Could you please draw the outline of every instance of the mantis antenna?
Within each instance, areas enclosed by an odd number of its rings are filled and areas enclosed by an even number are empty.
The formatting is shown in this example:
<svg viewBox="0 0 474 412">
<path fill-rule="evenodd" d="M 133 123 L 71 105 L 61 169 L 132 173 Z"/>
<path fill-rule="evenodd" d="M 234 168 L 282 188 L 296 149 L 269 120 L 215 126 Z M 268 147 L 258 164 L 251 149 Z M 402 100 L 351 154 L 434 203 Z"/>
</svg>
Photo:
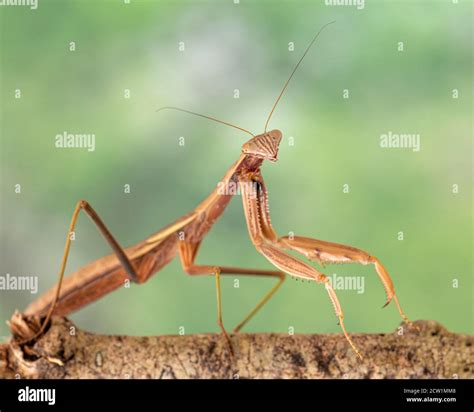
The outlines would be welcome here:
<svg viewBox="0 0 474 412">
<path fill-rule="evenodd" d="M 244 132 L 252 136 L 253 137 L 255 137 L 255 135 L 249 131 L 245 129 L 227 122 L 205 115 L 194 112 L 176 107 L 166 106 L 158 109 L 157 112 L 167 109 L 180 111 L 186 113 L 201 117 L 229 126 Z"/>
<path fill-rule="evenodd" d="M 275 109 L 279 102 L 289 83 L 295 73 L 306 55 L 322 31 L 328 26 L 336 22 L 332 21 L 324 25 L 317 33 L 313 39 L 296 65 L 288 79 L 284 85 L 278 97 L 275 102 L 273 107 L 266 121 L 265 126 L 264 133 L 266 133 L 269 122 L 273 114 Z"/>
</svg>

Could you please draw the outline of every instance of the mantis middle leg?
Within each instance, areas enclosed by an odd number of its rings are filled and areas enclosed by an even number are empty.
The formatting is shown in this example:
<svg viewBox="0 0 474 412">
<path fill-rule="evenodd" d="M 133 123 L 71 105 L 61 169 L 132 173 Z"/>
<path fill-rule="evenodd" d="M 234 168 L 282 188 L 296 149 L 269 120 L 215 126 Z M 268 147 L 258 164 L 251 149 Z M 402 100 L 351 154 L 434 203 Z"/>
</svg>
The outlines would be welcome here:
<svg viewBox="0 0 474 412">
<path fill-rule="evenodd" d="M 181 241 L 179 245 L 180 256 L 183 269 L 188 275 L 214 275 L 216 280 L 217 314 L 217 318 L 218 324 L 229 345 L 231 352 L 232 348 L 230 337 L 224 326 L 222 318 L 222 296 L 220 282 L 220 275 L 227 275 L 231 274 L 273 277 L 278 278 L 278 282 L 262 299 L 250 312 L 233 330 L 234 333 L 239 332 L 242 327 L 254 316 L 263 305 L 269 301 L 285 280 L 285 274 L 280 271 L 268 270 L 250 269 L 212 265 L 195 265 L 195 261 L 199 247 L 201 242 L 194 243 Z"/>
<path fill-rule="evenodd" d="M 258 182 L 258 196 L 260 216 L 260 224 L 263 234 L 268 241 L 275 246 L 281 249 L 287 249 L 295 251 L 303 255 L 311 261 L 315 261 L 323 266 L 327 264 L 360 263 L 364 265 L 373 264 L 381 282 L 385 290 L 387 299 L 384 307 L 388 305 L 392 299 L 394 300 L 400 315 L 405 322 L 410 323 L 408 318 L 402 309 L 395 293 L 393 282 L 388 272 L 379 259 L 360 249 L 346 245 L 324 241 L 305 237 L 293 236 L 291 237 L 287 236 L 278 238 L 271 224 L 269 213 L 268 193 L 262 178 L 259 175 Z"/>
</svg>

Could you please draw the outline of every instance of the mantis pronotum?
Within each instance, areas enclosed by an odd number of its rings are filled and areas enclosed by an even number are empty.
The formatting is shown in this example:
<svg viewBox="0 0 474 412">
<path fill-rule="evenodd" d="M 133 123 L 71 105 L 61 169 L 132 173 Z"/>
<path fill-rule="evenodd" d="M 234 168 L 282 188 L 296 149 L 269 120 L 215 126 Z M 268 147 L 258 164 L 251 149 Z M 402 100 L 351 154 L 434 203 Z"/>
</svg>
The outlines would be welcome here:
<svg viewBox="0 0 474 412">
<path fill-rule="evenodd" d="M 353 247 L 305 237 L 293 236 L 278 237 L 270 221 L 267 190 L 260 169 L 264 160 L 276 161 L 282 134 L 279 130 L 267 131 L 268 125 L 274 111 L 290 81 L 309 50 L 328 23 L 319 30 L 296 65 L 277 98 L 266 120 L 263 134 L 255 135 L 245 129 L 209 116 L 173 107 L 165 108 L 178 110 L 209 119 L 240 130 L 252 136 L 242 147 L 241 155 L 226 173 L 221 182 L 225 185 L 236 184 L 240 188 L 245 216 L 250 238 L 255 247 L 277 270 L 265 270 L 195 264 L 196 258 L 202 240 L 233 198 L 233 194 L 221 193 L 217 188 L 201 203 L 193 211 L 135 245 L 124 249 L 120 246 L 91 205 L 85 199 L 78 202 L 73 213 L 66 241 L 57 285 L 29 305 L 23 313 L 38 320 L 35 327 L 28 331 L 22 330 L 23 344 L 30 343 L 44 332 L 50 321 L 52 315 L 66 315 L 118 288 L 129 280 L 139 283 L 144 283 L 179 254 L 183 270 L 191 276 L 214 275 L 216 284 L 218 324 L 232 352 L 231 339 L 222 322 L 220 276 L 232 274 L 272 277 L 279 281 L 232 332 L 238 332 L 274 294 L 282 284 L 286 274 L 323 284 L 327 291 L 346 339 L 359 357 L 361 356 L 345 328 L 343 311 L 329 278 L 314 268 L 284 251 L 292 250 L 319 264 L 358 263 L 365 265 L 373 263 L 387 294 L 387 304 L 393 299 L 403 320 L 408 320 L 401 308 L 388 272 L 377 258 L 359 249 Z M 64 278 L 65 269 L 70 249 L 72 234 L 81 209 L 90 217 L 115 253 L 96 260 Z"/>
</svg>

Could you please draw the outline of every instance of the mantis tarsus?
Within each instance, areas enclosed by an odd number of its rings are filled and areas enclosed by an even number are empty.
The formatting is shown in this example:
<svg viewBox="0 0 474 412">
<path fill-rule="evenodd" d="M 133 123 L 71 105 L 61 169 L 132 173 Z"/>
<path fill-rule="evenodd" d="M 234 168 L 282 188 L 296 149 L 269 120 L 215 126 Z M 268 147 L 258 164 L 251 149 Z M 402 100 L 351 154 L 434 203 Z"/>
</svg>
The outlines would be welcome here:
<svg viewBox="0 0 474 412">
<path fill-rule="evenodd" d="M 25 336 L 24 344 L 30 343 L 45 331 L 52 315 L 66 315 L 96 300 L 123 285 L 129 279 L 137 283 L 143 283 L 167 264 L 178 254 L 184 271 L 190 275 L 214 275 L 216 283 L 218 323 L 232 351 L 231 340 L 222 322 L 220 276 L 229 274 L 262 276 L 278 278 L 277 283 L 233 331 L 238 332 L 273 295 L 283 283 L 286 274 L 320 283 L 325 286 L 346 339 L 359 357 L 362 357 L 345 329 L 343 311 L 328 277 L 313 267 L 285 252 L 285 250 L 292 250 L 319 264 L 358 263 L 365 265 L 373 263 L 387 294 L 387 304 L 393 299 L 403 320 L 408 320 L 401 308 L 394 290 L 393 283 L 387 271 L 377 258 L 357 248 L 305 237 L 278 237 L 270 221 L 267 190 L 260 169 L 264 160 L 276 161 L 282 134 L 278 129 L 267 132 L 269 122 L 276 107 L 294 74 L 311 47 L 328 23 L 320 29 L 312 40 L 285 83 L 268 116 L 263 133 L 256 136 L 247 130 L 212 117 L 173 107 L 165 107 L 197 115 L 235 128 L 253 136 L 242 147 L 242 154 L 226 173 L 221 183 L 238 185 L 243 199 L 243 207 L 250 238 L 255 247 L 277 270 L 265 270 L 195 264 L 195 260 L 202 240 L 233 198 L 232 194 L 221 193 L 217 188 L 191 212 L 137 244 L 125 249 L 119 245 L 99 216 L 88 202 L 83 200 L 78 202 L 73 213 L 66 241 L 57 285 L 29 305 L 23 313 L 38 319 L 38 328 Z M 115 252 L 86 265 L 64 279 L 64 275 L 71 244 L 71 234 L 74 230 L 78 216 L 82 209 L 91 219 Z"/>
</svg>

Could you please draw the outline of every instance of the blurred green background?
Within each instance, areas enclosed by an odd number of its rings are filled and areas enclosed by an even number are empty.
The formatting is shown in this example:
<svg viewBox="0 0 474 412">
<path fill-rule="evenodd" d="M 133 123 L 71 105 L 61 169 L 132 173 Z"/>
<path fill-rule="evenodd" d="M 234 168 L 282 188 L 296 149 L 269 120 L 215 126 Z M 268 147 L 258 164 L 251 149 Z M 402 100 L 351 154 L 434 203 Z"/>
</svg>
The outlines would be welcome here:
<svg viewBox="0 0 474 412">
<path fill-rule="evenodd" d="M 393 277 L 400 302 L 411 319 L 437 319 L 452 331 L 473 333 L 472 226 L 472 1 L 366 1 L 363 10 L 348 6 L 327 6 L 321 1 L 155 1 L 39 0 L 38 10 L 21 7 L 1 7 L 1 196 L 1 275 L 39 276 L 40 293 L 55 284 L 71 214 L 78 199 L 88 199 L 123 246 L 132 245 L 195 207 L 208 194 L 238 156 L 247 135 L 221 125 L 176 112 L 154 112 L 160 106 L 175 105 L 228 120 L 259 134 L 281 87 L 316 31 L 328 21 L 336 20 L 319 39 L 293 79 L 270 124 L 284 133 L 279 162 L 262 167 L 269 191 L 273 225 L 281 235 L 291 232 L 363 248 L 381 259 Z M 135 335 L 176 334 L 181 326 L 188 333 L 217 331 L 214 278 L 185 276 L 177 259 L 143 285 L 120 290 L 72 315 L 78 326 L 92 331 Z M 290 280 L 245 329 L 252 331 L 341 332 L 323 286 Z M 385 295 L 372 266 L 326 266 L 324 273 L 365 277 L 365 292 L 338 291 L 350 332 L 385 332 L 394 330 L 401 320 L 393 304 L 382 311 Z M 240 199 L 236 197 L 204 242 L 197 263 L 269 268 L 270 264 L 255 251 L 248 237 Z M 223 278 L 223 318 L 229 330 L 241 320 L 273 283 L 271 279 L 241 278 L 239 289 L 230 278 Z M 67 272 L 111 251 L 85 215 L 80 217 Z M 4 320 L 36 298 L 28 291 L 0 291 L 0 335 L 9 334 Z M 55 136 L 62 132 L 96 134 L 96 151 L 55 149 Z M 421 134 L 421 150 L 380 148 L 379 135 L 390 132 Z M 131 185 L 131 194 L 123 193 L 125 184 Z M 459 99 L 452 98 L 452 89 L 459 90 Z M 349 89 L 349 99 L 343 99 L 343 89 Z M 349 184 L 350 193 L 343 193 L 343 184 Z M 70 42 L 76 42 L 76 51 L 70 52 Z M 398 51 L 398 42 L 404 42 L 404 52 Z M 130 89 L 130 99 L 124 98 L 124 89 Z M 21 89 L 21 98 L 15 98 L 15 89 Z M 21 183 L 21 195 L 13 190 Z"/>
</svg>

